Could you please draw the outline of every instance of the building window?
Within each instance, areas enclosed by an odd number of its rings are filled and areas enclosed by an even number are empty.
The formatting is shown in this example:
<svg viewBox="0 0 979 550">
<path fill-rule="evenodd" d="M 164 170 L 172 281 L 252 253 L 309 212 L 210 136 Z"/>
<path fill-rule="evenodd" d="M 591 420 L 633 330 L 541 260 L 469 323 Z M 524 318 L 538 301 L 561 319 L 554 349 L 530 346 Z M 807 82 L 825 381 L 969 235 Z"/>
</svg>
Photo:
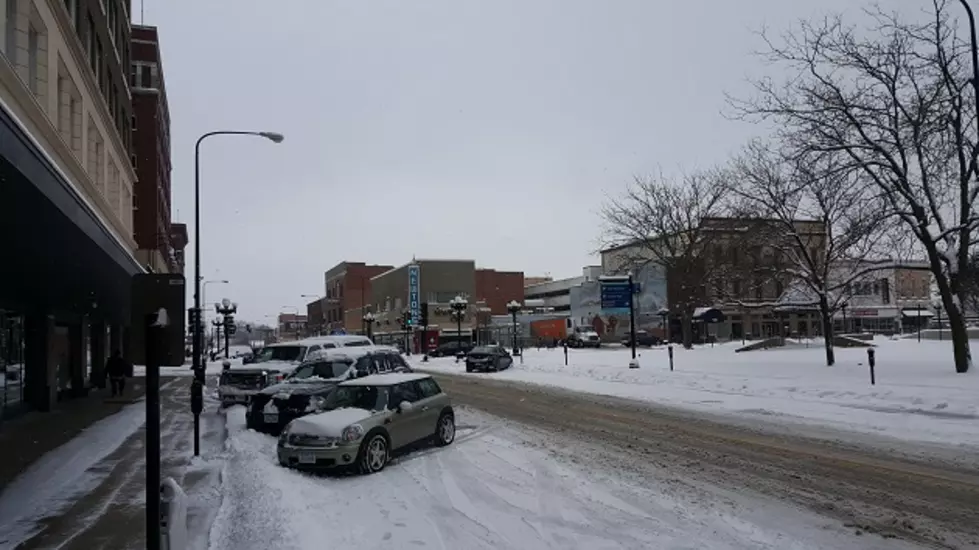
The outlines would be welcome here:
<svg viewBox="0 0 979 550">
<path fill-rule="evenodd" d="M 3 47 L 3 52 L 11 62 L 11 64 L 16 66 L 16 41 L 17 19 L 17 12 L 18 0 L 7 0 L 3 14 L 4 20 L 2 25 L 0 25 L 0 30 L 3 34 L 3 39 L 0 43 Z"/>
<path fill-rule="evenodd" d="M 134 114 L 130 117 L 131 119 L 131 130 L 136 132 L 137 128 L 137 118 Z"/>
</svg>

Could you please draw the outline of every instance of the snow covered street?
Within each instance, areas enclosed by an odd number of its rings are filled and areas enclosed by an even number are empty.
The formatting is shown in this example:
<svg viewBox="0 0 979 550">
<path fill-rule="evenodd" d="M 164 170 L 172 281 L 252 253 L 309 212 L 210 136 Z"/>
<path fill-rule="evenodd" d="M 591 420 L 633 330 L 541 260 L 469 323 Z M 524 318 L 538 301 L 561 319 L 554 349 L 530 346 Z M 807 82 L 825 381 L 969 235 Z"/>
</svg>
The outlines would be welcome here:
<svg viewBox="0 0 979 550">
<path fill-rule="evenodd" d="M 720 490 L 667 474 L 650 478 L 648 469 L 631 467 L 635 459 L 617 449 L 594 447 L 566 436 L 549 434 L 460 407 L 456 443 L 444 449 L 422 448 L 395 459 L 384 472 L 369 476 L 336 476 L 301 474 L 278 466 L 275 457 L 276 438 L 244 429 L 244 408 L 236 407 L 228 410 L 228 461 L 223 473 L 225 498 L 210 534 L 212 550 L 263 549 L 307 549 L 328 546 L 360 550 L 383 548 L 491 549 L 496 550 L 685 548 L 689 549 L 908 548 L 912 546 L 871 535 L 860 536 L 837 522 L 777 501 Z"/>
<path fill-rule="evenodd" d="M 866 350 L 836 348 L 837 365 L 826 368 L 820 341 L 802 342 L 780 349 L 734 353 L 741 341 L 686 350 L 674 345 L 674 370 L 670 371 L 666 348 L 639 348 L 640 369 L 629 369 L 630 350 L 621 347 L 569 350 L 569 365 L 565 367 L 562 349 L 542 350 L 528 349 L 522 362 L 515 357 L 513 367 L 500 373 L 466 375 L 464 365 L 451 358 L 438 358 L 423 364 L 415 355 L 413 365 L 422 370 L 537 384 L 594 394 L 620 397 L 743 419 L 753 419 L 807 427 L 828 427 L 890 437 L 911 442 L 937 443 L 955 446 L 979 444 L 979 377 L 974 373 L 956 374 L 951 363 L 951 343 L 938 341 L 892 340 L 880 337 L 874 340 L 876 356 L 876 385 L 871 385 Z"/>
</svg>

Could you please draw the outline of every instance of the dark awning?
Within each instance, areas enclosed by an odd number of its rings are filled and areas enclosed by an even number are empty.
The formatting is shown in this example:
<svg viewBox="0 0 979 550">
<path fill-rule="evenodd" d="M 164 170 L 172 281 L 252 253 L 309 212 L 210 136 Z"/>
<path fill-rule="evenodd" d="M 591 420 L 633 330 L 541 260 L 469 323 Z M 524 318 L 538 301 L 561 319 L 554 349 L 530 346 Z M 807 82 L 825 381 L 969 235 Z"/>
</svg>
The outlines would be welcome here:
<svg viewBox="0 0 979 550">
<path fill-rule="evenodd" d="M 693 318 L 695 321 L 699 321 L 707 323 L 716 323 L 725 321 L 726 317 L 723 312 L 719 309 L 711 307 L 704 307 L 702 308 L 696 308 L 694 312 Z"/>
</svg>

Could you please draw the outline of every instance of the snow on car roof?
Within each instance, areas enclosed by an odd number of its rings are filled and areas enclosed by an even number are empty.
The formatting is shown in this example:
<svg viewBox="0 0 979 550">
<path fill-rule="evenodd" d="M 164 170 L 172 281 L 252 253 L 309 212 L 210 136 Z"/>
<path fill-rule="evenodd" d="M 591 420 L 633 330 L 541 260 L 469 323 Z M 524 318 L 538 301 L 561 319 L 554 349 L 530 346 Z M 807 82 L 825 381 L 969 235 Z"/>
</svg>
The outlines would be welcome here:
<svg viewBox="0 0 979 550">
<path fill-rule="evenodd" d="M 354 360 L 368 354 L 380 351 L 391 352 L 397 352 L 397 350 L 391 346 L 377 345 L 372 346 L 332 348 L 327 348 L 315 351 L 306 359 L 306 361 L 337 360 L 349 359 Z"/>
<path fill-rule="evenodd" d="M 430 378 L 430 375 L 418 373 L 389 373 L 387 374 L 377 374 L 343 382 L 339 385 L 344 386 L 386 386 Z"/>
</svg>

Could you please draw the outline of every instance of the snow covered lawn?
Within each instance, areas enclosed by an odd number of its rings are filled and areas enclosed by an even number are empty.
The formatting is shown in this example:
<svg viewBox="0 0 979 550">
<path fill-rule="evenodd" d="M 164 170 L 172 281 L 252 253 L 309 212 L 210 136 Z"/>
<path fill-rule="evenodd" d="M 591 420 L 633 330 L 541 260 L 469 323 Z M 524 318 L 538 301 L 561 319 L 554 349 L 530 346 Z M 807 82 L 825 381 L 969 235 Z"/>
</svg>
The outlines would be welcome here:
<svg viewBox="0 0 979 550">
<path fill-rule="evenodd" d="M 675 371 L 670 371 L 666 348 L 639 349 L 641 369 L 629 369 L 630 350 L 622 348 L 591 350 L 569 350 L 569 366 L 564 365 L 563 350 L 527 350 L 522 364 L 516 357 L 513 368 L 499 373 L 469 375 L 554 386 L 576 391 L 629 398 L 703 411 L 842 428 L 885 435 L 906 440 L 975 445 L 979 442 L 979 373 L 956 374 L 953 369 L 950 342 L 876 339 L 876 386 L 871 386 L 866 349 L 837 349 L 837 366 L 826 367 L 820 342 L 782 349 L 734 353 L 740 342 L 685 350 L 674 346 Z M 464 365 L 449 358 L 433 359 L 424 364 L 413 355 L 413 364 L 417 369 L 465 375 Z"/>
<path fill-rule="evenodd" d="M 585 447 L 566 438 L 537 432 L 464 409 L 458 411 L 459 432 L 455 443 L 445 449 L 423 448 L 396 459 L 382 472 L 369 476 L 306 475 L 277 465 L 275 438 L 244 429 L 244 407 L 228 409 L 229 437 L 223 479 L 223 501 L 210 533 L 211 550 L 346 548 L 352 550 L 391 548 L 426 548 L 480 550 L 691 548 L 703 549 L 906 548 L 904 543 L 866 535 L 859 537 L 835 522 L 779 502 L 717 492 L 665 476 L 661 479 L 623 473 L 609 460 L 622 460 L 614 451 Z"/>
</svg>

